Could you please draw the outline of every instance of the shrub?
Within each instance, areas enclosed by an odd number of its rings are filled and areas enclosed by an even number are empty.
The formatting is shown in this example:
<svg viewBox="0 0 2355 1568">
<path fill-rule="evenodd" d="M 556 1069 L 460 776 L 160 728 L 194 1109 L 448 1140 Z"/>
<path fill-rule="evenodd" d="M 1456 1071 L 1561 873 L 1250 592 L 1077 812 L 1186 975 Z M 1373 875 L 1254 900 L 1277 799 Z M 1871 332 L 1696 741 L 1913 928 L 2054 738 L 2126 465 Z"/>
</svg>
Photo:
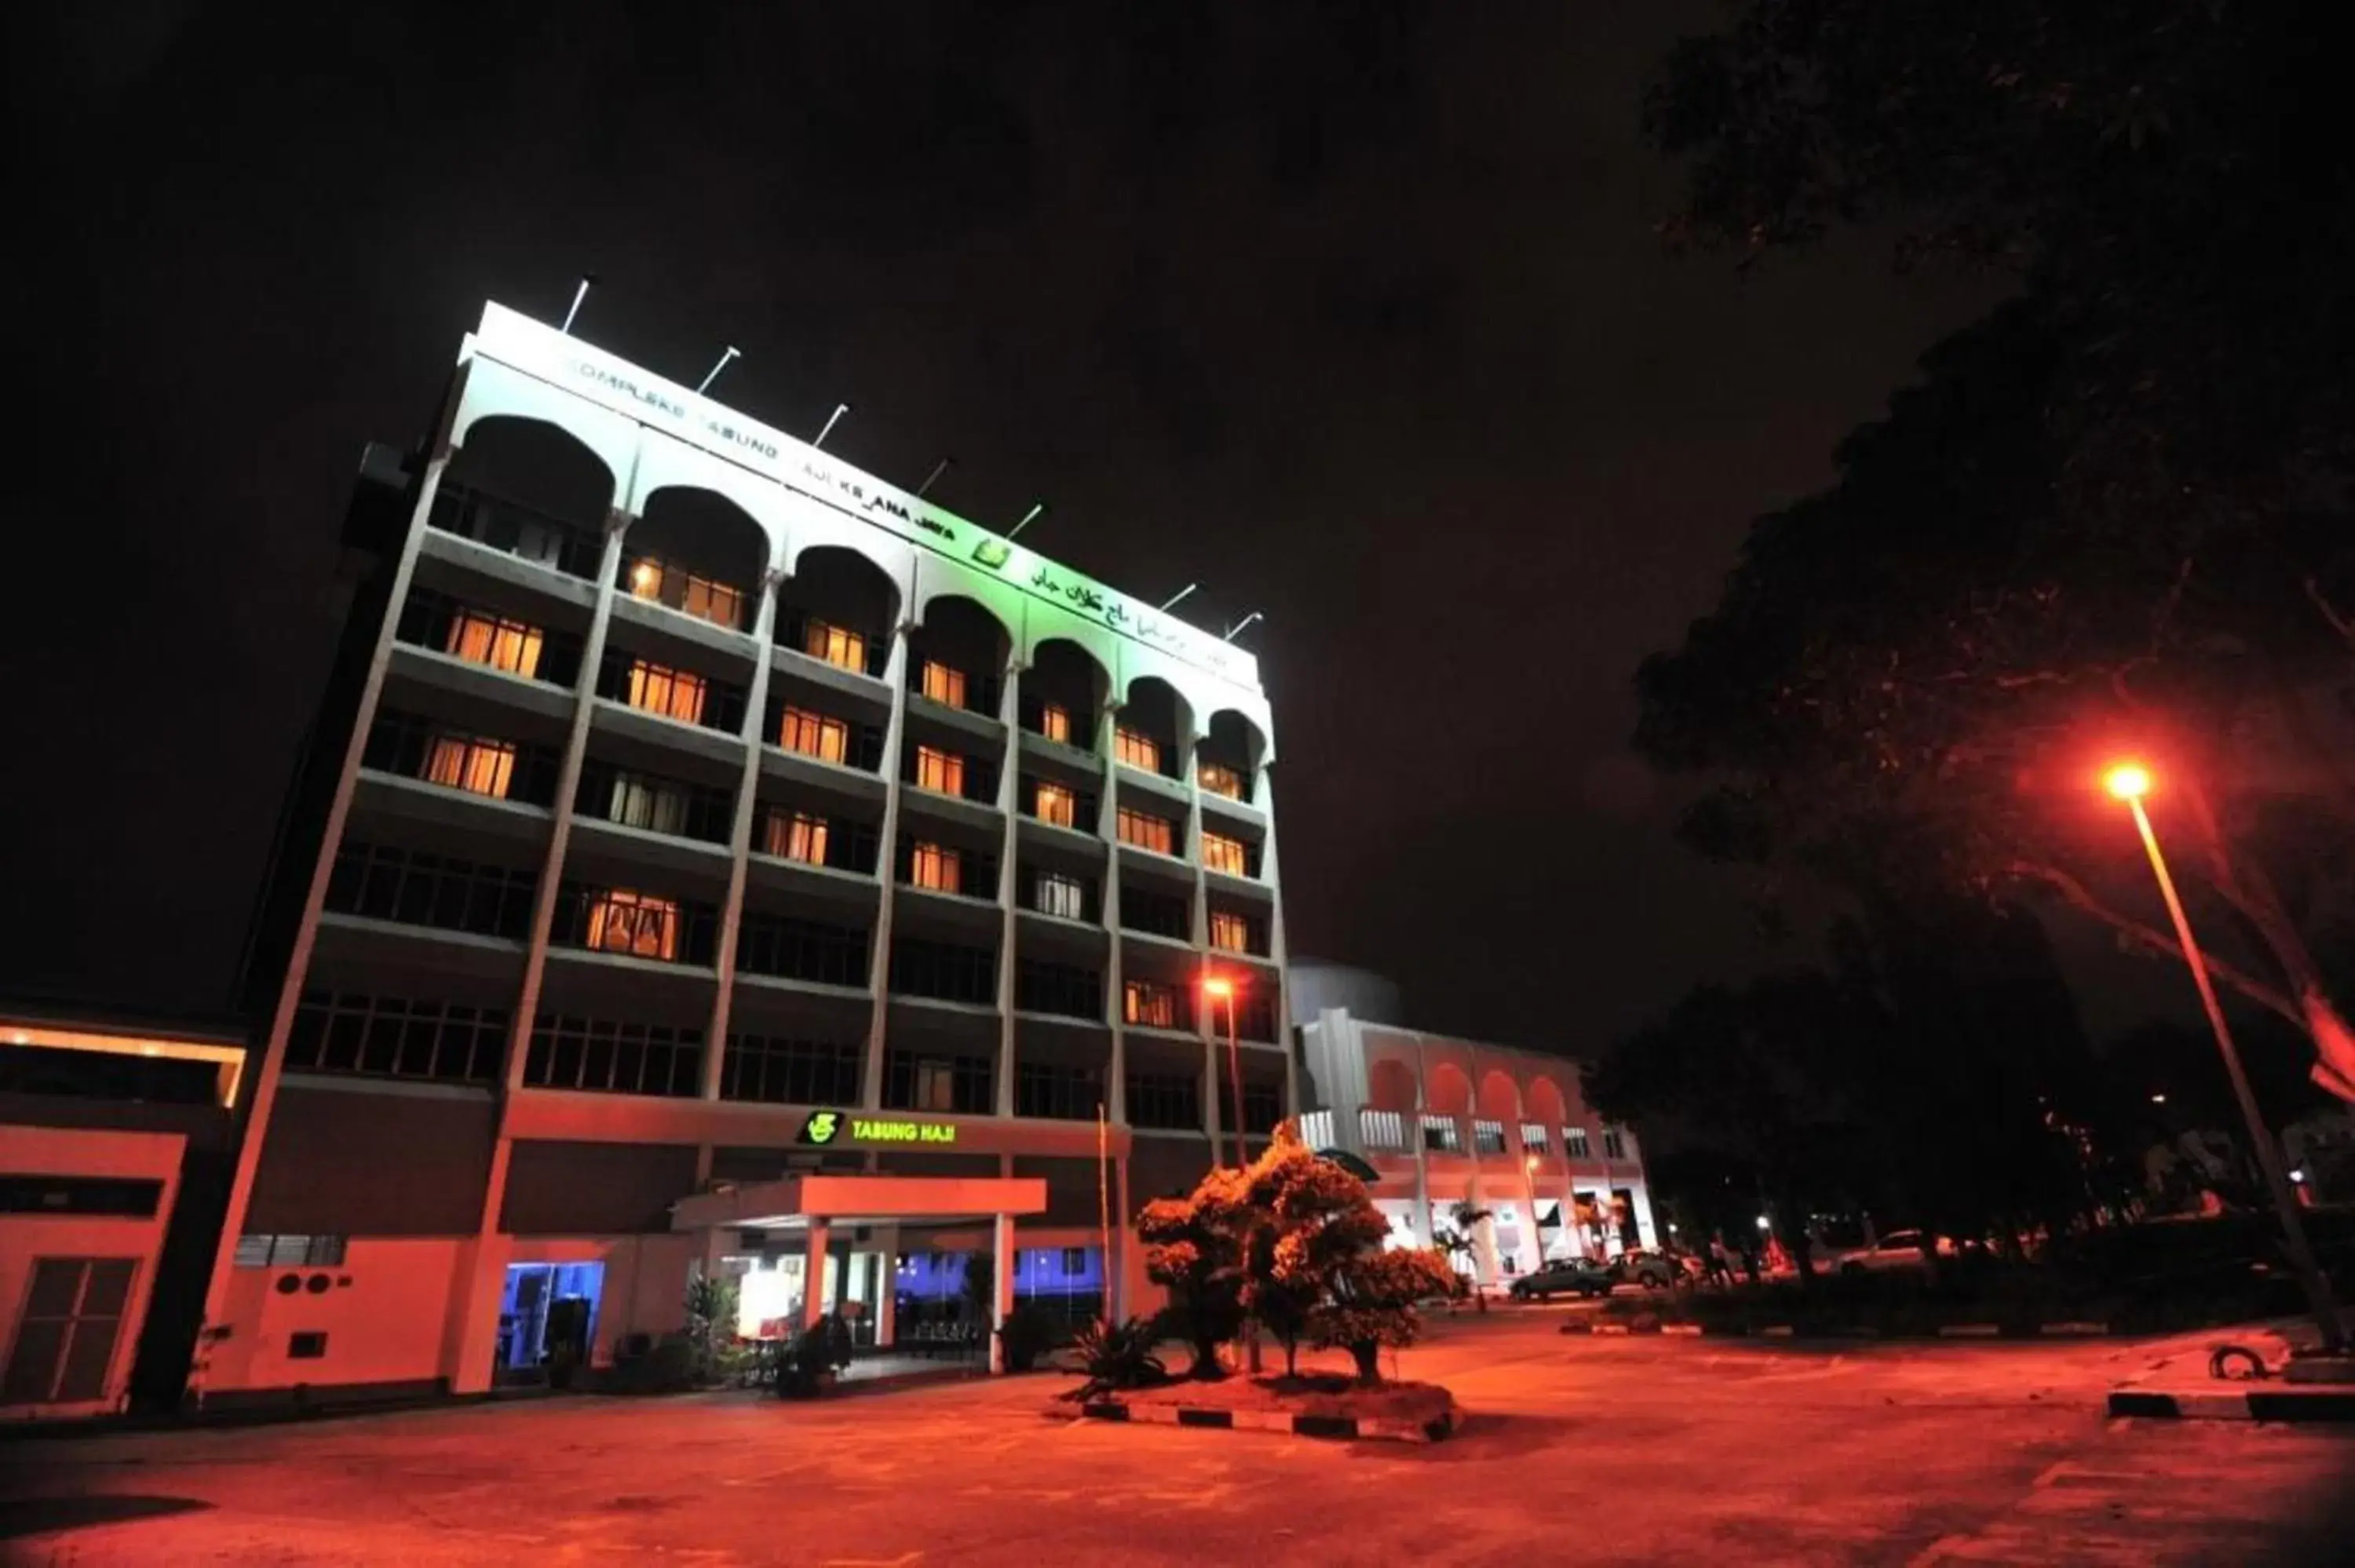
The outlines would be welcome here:
<svg viewBox="0 0 2355 1568">
<path fill-rule="evenodd" d="M 1063 1343 L 1071 1336 L 1068 1325 L 1059 1315 L 1033 1302 L 1018 1302 L 999 1332 L 1004 1345 L 1006 1368 L 1010 1372 L 1027 1372 L 1034 1366 L 1039 1356 Z"/>
<path fill-rule="evenodd" d="M 1157 1324 L 1133 1317 L 1123 1323 L 1093 1322 L 1081 1328 L 1073 1340 L 1087 1382 L 1062 1397 L 1082 1403 L 1107 1392 L 1156 1386 L 1169 1380 L 1166 1368 L 1155 1352 L 1159 1338 Z"/>
</svg>

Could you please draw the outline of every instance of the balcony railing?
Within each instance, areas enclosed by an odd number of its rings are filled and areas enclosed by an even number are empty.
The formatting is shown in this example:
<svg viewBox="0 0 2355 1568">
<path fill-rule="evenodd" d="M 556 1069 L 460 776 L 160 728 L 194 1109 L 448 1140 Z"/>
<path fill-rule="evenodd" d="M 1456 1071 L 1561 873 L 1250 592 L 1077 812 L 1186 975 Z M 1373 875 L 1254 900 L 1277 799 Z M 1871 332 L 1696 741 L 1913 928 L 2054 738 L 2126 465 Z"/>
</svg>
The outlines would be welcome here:
<svg viewBox="0 0 2355 1568">
<path fill-rule="evenodd" d="M 1547 1153 L 1550 1148 L 1548 1128 L 1540 1123 L 1521 1123 L 1521 1139 L 1525 1150 L 1529 1153 L 1541 1155 Z"/>
<path fill-rule="evenodd" d="M 1487 1155 L 1503 1155 L 1507 1148 L 1503 1125 L 1500 1121 L 1478 1120 L 1475 1124 L 1475 1149 L 1477 1153 Z"/>
<path fill-rule="evenodd" d="M 1456 1119 L 1452 1117 L 1426 1112 L 1422 1118 L 1422 1131 L 1424 1149 L 1429 1151 L 1456 1153 L 1462 1151 L 1461 1134 Z"/>
<path fill-rule="evenodd" d="M 1330 1110 L 1303 1112 L 1298 1120 L 1301 1139 L 1312 1150 L 1332 1147 L 1334 1140 L 1334 1117 Z"/>
<path fill-rule="evenodd" d="M 1403 1113 L 1394 1110 L 1385 1110 L 1368 1107 L 1359 1110 L 1360 1140 L 1369 1150 L 1402 1151 L 1408 1148 Z"/>
</svg>

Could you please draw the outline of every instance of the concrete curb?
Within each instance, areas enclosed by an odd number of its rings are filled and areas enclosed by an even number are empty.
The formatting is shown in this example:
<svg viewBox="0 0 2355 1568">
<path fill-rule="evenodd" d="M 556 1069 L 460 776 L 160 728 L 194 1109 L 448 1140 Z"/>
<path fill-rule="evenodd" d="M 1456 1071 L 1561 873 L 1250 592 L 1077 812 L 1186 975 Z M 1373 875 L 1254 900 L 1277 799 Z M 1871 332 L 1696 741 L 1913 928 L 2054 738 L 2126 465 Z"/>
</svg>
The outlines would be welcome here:
<svg viewBox="0 0 2355 1568">
<path fill-rule="evenodd" d="M 2240 1392 L 2203 1390 L 2171 1391 L 2130 1387 L 2112 1390 L 2106 1398 L 2109 1415 L 2166 1419 L 2211 1419 L 2274 1422 L 2355 1422 L 2355 1389 L 2310 1387 L 2254 1388 Z"/>
<path fill-rule="evenodd" d="M 1580 1319 L 1562 1324 L 1560 1333 L 1584 1336 L 1668 1335 L 1745 1339 L 1806 1339 L 1812 1340 L 1917 1340 L 1967 1339 L 2018 1339 L 2073 1337 L 2116 1337 L 2125 1332 L 2108 1324 L 2074 1321 L 2017 1326 L 1986 1323 L 1946 1325 L 1914 1334 L 1894 1334 L 1863 1325 L 1805 1331 L 1790 1324 L 1720 1328 L 1690 1323 L 1625 1323 Z"/>
<path fill-rule="evenodd" d="M 1452 1407 L 1446 1415 L 1425 1424 L 1401 1418 L 1366 1418 L 1311 1415 L 1289 1412 L 1220 1409 L 1156 1404 L 1133 1404 L 1106 1400 L 1081 1404 L 1080 1415 L 1086 1419 L 1214 1429 L 1263 1431 L 1295 1436 L 1348 1440 L 1387 1440 L 1425 1444 L 1444 1440 L 1454 1433 L 1459 1413 Z"/>
</svg>

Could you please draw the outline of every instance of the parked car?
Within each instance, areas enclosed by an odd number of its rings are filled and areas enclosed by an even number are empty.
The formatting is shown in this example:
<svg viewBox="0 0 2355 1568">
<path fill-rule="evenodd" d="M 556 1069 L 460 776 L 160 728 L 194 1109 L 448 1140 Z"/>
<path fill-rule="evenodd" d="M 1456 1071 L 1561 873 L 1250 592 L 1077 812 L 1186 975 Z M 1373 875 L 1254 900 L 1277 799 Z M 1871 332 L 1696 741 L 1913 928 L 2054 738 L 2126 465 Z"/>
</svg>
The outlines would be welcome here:
<svg viewBox="0 0 2355 1568">
<path fill-rule="evenodd" d="M 1852 1275 L 1883 1270 L 1923 1267 L 1927 1265 L 1922 1249 L 1923 1233 L 1917 1229 L 1906 1229 L 1882 1234 L 1870 1246 L 1853 1249 L 1838 1256 L 1837 1267 L 1840 1273 Z M 1952 1255 L 1955 1250 L 1952 1241 L 1940 1237 L 1935 1244 L 1939 1255 Z"/>
<path fill-rule="evenodd" d="M 1619 1279 L 1651 1289 L 1668 1288 L 1688 1274 L 1685 1260 L 1679 1256 L 1650 1249 L 1629 1249 L 1614 1260 Z"/>
<path fill-rule="evenodd" d="M 1515 1279 L 1509 1288 L 1509 1296 L 1517 1301 L 1549 1300 L 1556 1294 L 1572 1294 L 1591 1298 L 1607 1296 L 1619 1278 L 1615 1266 L 1597 1260 L 1578 1258 L 1550 1261 L 1536 1271 Z"/>
</svg>

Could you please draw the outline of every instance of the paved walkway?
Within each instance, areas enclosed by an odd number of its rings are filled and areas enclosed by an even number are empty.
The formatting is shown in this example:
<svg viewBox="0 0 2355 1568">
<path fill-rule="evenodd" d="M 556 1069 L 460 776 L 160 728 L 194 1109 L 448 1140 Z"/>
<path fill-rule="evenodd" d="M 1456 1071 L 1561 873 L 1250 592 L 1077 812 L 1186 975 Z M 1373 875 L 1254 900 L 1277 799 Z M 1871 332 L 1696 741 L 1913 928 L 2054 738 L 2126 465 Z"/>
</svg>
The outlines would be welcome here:
<svg viewBox="0 0 2355 1568">
<path fill-rule="evenodd" d="M 2114 1421 L 2100 1413 L 2105 1389 L 2168 1347 L 2098 1342 L 1860 1347 L 1561 1337 L 1557 1310 L 1458 1318 L 1399 1361 L 1401 1374 L 1448 1382 L 1474 1414 L 1463 1437 L 1427 1449 L 1041 1418 L 1060 1378 L 1021 1377 L 795 1405 L 745 1393 L 639 1400 L 578 1397 L 246 1429 L 0 1446 L 0 1528 L 9 1563 L 773 1563 L 821 1564 L 1250 1563 L 1512 1565 L 1549 1563 L 2321 1563 L 2355 1541 L 2355 1433 Z"/>
</svg>

